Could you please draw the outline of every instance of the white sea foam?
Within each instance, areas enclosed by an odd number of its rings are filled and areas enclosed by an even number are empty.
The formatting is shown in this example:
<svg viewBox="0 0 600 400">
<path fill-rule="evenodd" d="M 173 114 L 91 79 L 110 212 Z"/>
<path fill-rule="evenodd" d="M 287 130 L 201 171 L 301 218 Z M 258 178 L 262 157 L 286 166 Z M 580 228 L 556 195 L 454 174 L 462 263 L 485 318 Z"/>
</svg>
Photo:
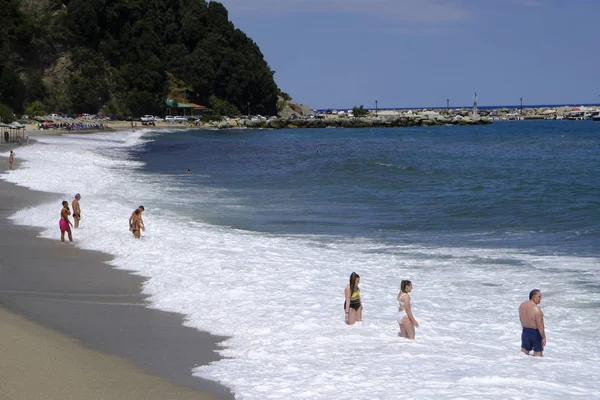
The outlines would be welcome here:
<svg viewBox="0 0 600 400">
<path fill-rule="evenodd" d="M 57 193 L 56 202 L 19 211 L 13 218 L 16 223 L 42 227 L 42 237 L 58 239 L 59 202 L 81 192 L 82 226 L 74 234 L 77 246 L 115 254 L 114 265 L 149 277 L 144 289 L 156 308 L 183 313 L 189 326 L 231 337 L 224 342 L 223 360 L 196 368 L 192 373 L 230 385 L 238 399 L 332 399 L 459 398 L 472 399 L 600 397 L 600 346 L 597 340 L 600 300 L 599 258 L 543 256 L 506 249 L 427 247 L 411 244 L 394 248 L 359 238 L 346 240 L 268 235 L 210 225 L 181 215 L 169 208 L 171 201 L 186 205 L 185 192 L 173 182 L 142 172 L 138 161 L 127 159 L 125 150 L 148 139 L 143 133 L 119 133 L 39 138 L 42 143 L 19 149 L 20 168 L 3 174 L 3 179 L 38 190 Z M 544 360 L 520 355 L 520 328 L 516 309 L 534 286 L 542 290 L 548 340 Z M 414 343 L 398 337 L 396 293 L 401 279 L 413 280 L 414 313 L 421 326 Z M 343 291 L 352 270 L 361 274 L 361 292 L 364 303 L 364 321 L 350 328 L 343 323 Z M 127 229 L 127 218 L 136 206 L 144 204 L 147 229 L 141 241 L 134 241 Z"/>
</svg>

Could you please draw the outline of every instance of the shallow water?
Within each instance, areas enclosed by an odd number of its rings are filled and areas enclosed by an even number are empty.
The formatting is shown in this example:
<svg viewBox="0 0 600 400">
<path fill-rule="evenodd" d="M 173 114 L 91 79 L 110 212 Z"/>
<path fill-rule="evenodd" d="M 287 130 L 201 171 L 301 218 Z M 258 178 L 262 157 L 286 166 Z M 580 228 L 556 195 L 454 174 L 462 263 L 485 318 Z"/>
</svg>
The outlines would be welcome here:
<svg viewBox="0 0 600 400">
<path fill-rule="evenodd" d="M 190 326 L 231 337 L 221 352 L 226 358 L 214 364 L 197 368 L 194 373 L 227 384 L 242 399 L 335 398 L 424 398 L 551 398 L 600 396 L 600 384 L 593 378 L 600 373 L 599 346 L 596 341 L 600 300 L 599 258 L 600 124 L 566 121 L 517 121 L 478 127 L 448 127 L 408 129 L 343 129 L 271 131 L 145 131 L 39 138 L 40 143 L 18 149 L 21 168 L 4 174 L 1 178 L 38 190 L 61 193 L 56 202 L 21 211 L 14 216 L 16 223 L 44 227 L 43 236 L 57 238 L 60 201 L 81 192 L 82 227 L 74 233 L 78 246 L 115 254 L 115 267 L 132 269 L 149 278 L 145 288 L 156 308 L 184 313 Z M 542 290 L 548 342 L 543 361 L 521 355 L 517 307 L 534 287 Z M 401 278 L 413 280 L 414 313 L 421 326 L 413 343 L 398 337 L 396 296 Z M 343 290 L 352 271 L 360 273 L 365 321 L 350 328 L 343 323 Z M 127 230 L 128 215 L 142 203 L 147 229 L 141 241 L 134 241 Z"/>
</svg>

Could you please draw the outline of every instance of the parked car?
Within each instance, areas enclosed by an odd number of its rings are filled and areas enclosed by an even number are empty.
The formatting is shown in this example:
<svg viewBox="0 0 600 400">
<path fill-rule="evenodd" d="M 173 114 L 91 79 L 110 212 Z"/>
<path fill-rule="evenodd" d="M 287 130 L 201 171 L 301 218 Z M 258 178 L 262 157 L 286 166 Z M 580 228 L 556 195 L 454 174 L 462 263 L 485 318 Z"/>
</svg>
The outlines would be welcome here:
<svg viewBox="0 0 600 400">
<path fill-rule="evenodd" d="M 165 121 L 174 121 L 175 119 L 175 117 L 171 115 L 167 115 L 169 116 L 165 116 Z"/>
<path fill-rule="evenodd" d="M 141 117 L 141 121 L 144 122 L 148 123 L 149 122 L 154 122 L 155 120 L 154 116 L 152 115 L 144 115 Z"/>
<path fill-rule="evenodd" d="M 181 122 L 186 122 L 188 121 L 188 117 L 182 116 L 175 116 L 174 119 L 174 121 Z"/>
</svg>

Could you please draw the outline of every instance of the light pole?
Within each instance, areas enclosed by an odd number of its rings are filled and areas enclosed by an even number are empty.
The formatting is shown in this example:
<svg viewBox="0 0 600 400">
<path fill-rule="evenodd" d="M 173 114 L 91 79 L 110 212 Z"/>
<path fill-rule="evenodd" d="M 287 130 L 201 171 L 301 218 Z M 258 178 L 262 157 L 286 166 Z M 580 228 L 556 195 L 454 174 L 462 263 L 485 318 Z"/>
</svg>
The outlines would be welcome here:
<svg viewBox="0 0 600 400">
<path fill-rule="evenodd" d="M 523 97 L 520 97 L 520 110 L 522 114 L 523 108 Z"/>
<path fill-rule="evenodd" d="M 375 100 L 376 108 L 376 116 L 378 116 L 378 100 Z"/>
<path fill-rule="evenodd" d="M 247 114 L 249 118 L 250 115 L 250 102 L 247 102 L 248 111 Z"/>
<path fill-rule="evenodd" d="M 449 111 L 449 103 L 450 99 L 448 98 L 446 99 L 447 107 L 447 111 Z"/>
</svg>

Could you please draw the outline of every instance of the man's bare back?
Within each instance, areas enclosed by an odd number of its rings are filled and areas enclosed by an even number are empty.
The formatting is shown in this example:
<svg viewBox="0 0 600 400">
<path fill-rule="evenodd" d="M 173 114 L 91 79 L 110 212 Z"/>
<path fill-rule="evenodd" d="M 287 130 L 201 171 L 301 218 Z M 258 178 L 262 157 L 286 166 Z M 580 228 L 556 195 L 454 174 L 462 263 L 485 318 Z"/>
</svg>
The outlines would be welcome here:
<svg viewBox="0 0 600 400">
<path fill-rule="evenodd" d="M 534 302 L 530 300 L 531 301 L 526 301 L 521 304 L 519 308 L 519 314 L 522 326 L 528 328 L 537 329 L 536 316 L 538 313 L 542 313 L 541 309 Z"/>
</svg>

